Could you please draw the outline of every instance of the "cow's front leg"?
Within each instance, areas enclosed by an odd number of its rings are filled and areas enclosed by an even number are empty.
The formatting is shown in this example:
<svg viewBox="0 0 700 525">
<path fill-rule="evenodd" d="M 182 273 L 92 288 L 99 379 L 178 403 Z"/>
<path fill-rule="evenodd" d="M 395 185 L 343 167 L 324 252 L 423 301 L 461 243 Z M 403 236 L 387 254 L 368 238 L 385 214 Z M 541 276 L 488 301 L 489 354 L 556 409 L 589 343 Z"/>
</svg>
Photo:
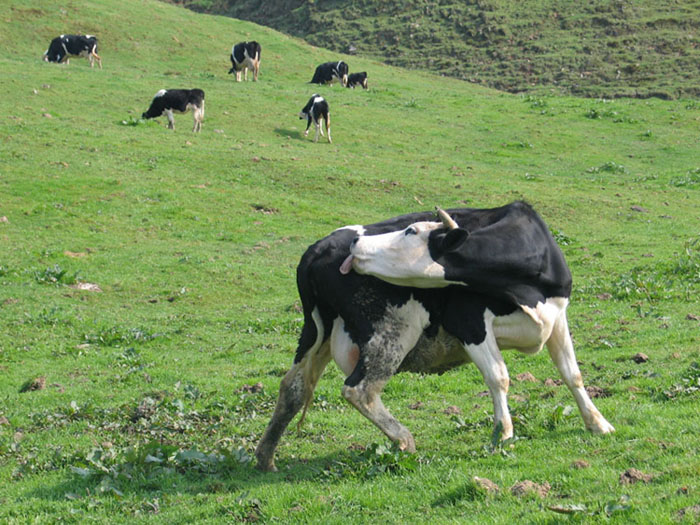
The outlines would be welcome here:
<svg viewBox="0 0 700 525">
<path fill-rule="evenodd" d="M 412 453 L 416 451 L 415 441 L 410 431 L 397 420 L 384 406 L 380 396 L 382 390 L 387 381 L 375 380 L 368 380 L 354 386 L 344 385 L 342 392 L 343 396 L 365 416 L 371 421 L 394 442 L 398 444 L 400 449 Z"/>
<path fill-rule="evenodd" d="M 614 427 L 608 422 L 594 405 L 584 387 L 581 373 L 578 367 L 569 330 L 565 311 L 555 323 L 550 339 L 546 343 L 551 358 L 557 367 L 563 380 L 574 396 L 587 429 L 594 433 L 602 434 L 614 432 Z"/>
<path fill-rule="evenodd" d="M 403 450 L 415 453 L 415 441 L 410 431 L 404 426 L 387 410 L 382 401 L 380 395 L 385 385 L 396 372 L 407 354 L 416 344 L 423 330 L 429 321 L 428 313 L 416 303 L 411 301 L 397 309 L 389 309 L 383 322 L 375 324 L 375 334 L 360 350 L 360 356 L 352 373 L 347 377 L 342 392 L 344 397 Z"/>
<path fill-rule="evenodd" d="M 314 122 L 315 126 L 315 133 L 314 142 L 317 142 L 319 137 L 319 133 L 321 130 L 321 123 L 320 121 L 316 121 Z"/>
<path fill-rule="evenodd" d="M 282 435 L 291 421 L 301 408 L 309 405 L 313 397 L 313 392 L 320 377 L 330 359 L 329 343 L 324 343 L 317 350 L 311 349 L 300 362 L 294 364 L 282 380 L 278 399 L 274 413 L 255 451 L 257 462 L 257 468 L 264 471 L 276 471 L 274 460 L 274 453 Z"/>
<path fill-rule="evenodd" d="M 505 363 L 492 331 L 488 326 L 484 341 L 478 344 L 464 344 L 465 349 L 471 360 L 479 369 L 488 387 L 494 405 L 494 423 L 495 427 L 500 423 L 502 429 L 500 438 L 504 440 L 513 437 L 513 427 L 507 401 L 507 396 L 509 385 L 509 374 Z"/>
<path fill-rule="evenodd" d="M 166 115 L 168 120 L 168 128 L 173 130 L 175 129 L 174 120 L 174 115 L 172 111 L 173 110 L 165 110 Z"/>
</svg>

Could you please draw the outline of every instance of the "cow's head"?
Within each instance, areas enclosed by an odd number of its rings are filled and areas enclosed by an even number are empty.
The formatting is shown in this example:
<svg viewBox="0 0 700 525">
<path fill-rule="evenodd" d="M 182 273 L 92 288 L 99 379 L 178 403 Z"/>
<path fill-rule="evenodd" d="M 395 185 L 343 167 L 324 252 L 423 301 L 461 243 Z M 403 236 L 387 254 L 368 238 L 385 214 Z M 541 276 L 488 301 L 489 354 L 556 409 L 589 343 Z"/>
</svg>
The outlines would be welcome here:
<svg viewBox="0 0 700 525">
<path fill-rule="evenodd" d="M 458 282 L 446 280 L 444 258 L 459 249 L 469 236 L 468 232 L 462 228 L 442 210 L 437 210 L 442 222 L 417 222 L 402 230 L 378 235 L 356 237 L 352 243 L 349 255 L 340 267 L 340 272 L 346 274 L 352 269 L 361 274 L 372 275 L 386 281 L 397 285 L 428 288 L 443 287 Z"/>
</svg>

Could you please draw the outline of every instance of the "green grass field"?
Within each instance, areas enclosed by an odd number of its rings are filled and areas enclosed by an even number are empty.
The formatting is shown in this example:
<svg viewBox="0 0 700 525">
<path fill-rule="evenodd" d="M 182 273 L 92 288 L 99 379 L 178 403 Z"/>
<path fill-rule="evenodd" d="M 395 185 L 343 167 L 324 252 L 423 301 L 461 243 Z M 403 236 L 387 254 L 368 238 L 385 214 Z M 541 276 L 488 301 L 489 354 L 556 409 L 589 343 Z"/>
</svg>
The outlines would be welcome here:
<svg viewBox="0 0 700 525">
<path fill-rule="evenodd" d="M 700 421 L 698 417 L 700 314 L 700 103 L 694 100 L 614 100 L 512 95 L 428 74 L 407 72 L 353 56 L 352 69 L 370 72 L 370 91 L 307 85 L 316 64 L 343 57 L 253 24 L 199 14 L 151 0 L 75 0 L 62 6 L 43 0 L 29 4 L 12 0 L 0 6 L 2 96 L 0 119 L 0 523 L 208 523 L 231 522 L 332 523 L 696 523 L 700 499 Z M 337 227 L 435 207 L 493 207 L 525 198 L 540 212 L 561 244 L 575 278 L 569 321 L 586 384 L 599 388 L 595 403 L 618 431 L 604 438 L 586 433 L 567 389 L 544 381 L 558 378 L 546 352 L 531 357 L 507 352 L 516 442 L 491 444 L 491 403 L 476 367 L 466 367 L 438 376 L 398 375 L 387 385 L 383 402 L 413 431 L 419 452 L 411 457 L 392 448 L 381 433 L 341 398 L 342 374 L 331 364 L 317 387 L 315 402 L 298 434 L 293 421 L 277 452 L 278 474 L 260 474 L 249 459 L 274 407 L 280 379 L 291 364 L 301 323 L 294 268 L 307 246 Z M 137 119 L 160 88 L 204 88 L 207 106 L 202 133 L 193 135 L 191 115 L 176 115 L 176 131 L 167 130 L 165 118 L 146 123 Z M 91 70 L 83 58 L 62 67 L 39 60 L 52 37 L 69 31 L 97 34 L 104 68 Z M 297 113 L 314 91 L 330 103 L 334 144 L 306 139 Z M 260 81 L 236 84 L 228 74 L 231 44 L 251 38 L 263 44 Z M 551 486 L 546 497 L 512 495 L 510 488 L 523 479 Z M 644 482 L 621 484 L 621 474 L 632 466 L 651 477 Z M 474 484 L 474 475 L 492 480 L 501 490 L 491 495 Z M 76 283 L 96 284 L 101 291 L 78 290 Z M 532 373 L 538 382 L 517 380 L 524 371 Z M 639 364 L 630 359 L 639 351 L 650 358 Z"/>
</svg>

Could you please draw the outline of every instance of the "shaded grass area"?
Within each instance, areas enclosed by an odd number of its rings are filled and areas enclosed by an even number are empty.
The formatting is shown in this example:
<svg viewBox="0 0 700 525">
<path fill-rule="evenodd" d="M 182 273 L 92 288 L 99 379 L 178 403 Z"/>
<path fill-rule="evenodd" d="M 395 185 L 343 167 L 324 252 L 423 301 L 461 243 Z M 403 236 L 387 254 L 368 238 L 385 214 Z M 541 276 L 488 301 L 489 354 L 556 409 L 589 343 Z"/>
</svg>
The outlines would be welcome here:
<svg viewBox="0 0 700 525">
<path fill-rule="evenodd" d="M 547 506 L 583 506 L 571 519 L 596 522 L 691 521 L 698 490 L 697 429 L 698 256 L 697 105 L 691 100 L 589 100 L 541 95 L 509 95 L 422 73 L 407 72 L 353 56 L 352 61 L 375 80 L 369 92 L 306 85 L 306 76 L 328 53 L 254 24 L 193 13 L 156 2 L 101 0 L 58 7 L 46 2 L 1 6 L 0 21 L 8 51 L 0 60 L 7 91 L 0 108 L 0 300 L 0 518 L 11 523 L 152 521 L 158 523 L 244 521 L 317 522 L 554 522 L 560 517 Z M 443 206 L 495 206 L 518 198 L 529 200 L 549 223 L 571 266 L 576 284 L 569 319 L 586 384 L 599 388 L 596 403 L 619 431 L 606 439 L 586 434 L 566 388 L 545 380 L 557 378 L 548 357 L 507 354 L 517 440 L 502 447 L 491 442 L 491 404 L 478 371 L 470 366 L 439 376 L 398 375 L 386 386 L 385 403 L 416 435 L 419 453 L 410 457 L 396 450 L 338 394 L 344 377 L 332 364 L 324 374 L 305 425 L 285 435 L 278 451 L 278 474 L 258 474 L 249 459 L 272 411 L 280 379 L 291 362 L 302 320 L 294 280 L 296 263 L 308 244 L 343 224 L 373 222 L 397 214 Z M 138 118 L 156 91 L 165 87 L 201 87 L 208 95 L 203 133 L 192 135 L 189 115 L 176 116 L 177 131 Z M 105 69 L 92 71 L 82 59 L 60 67 L 37 60 L 52 37 L 67 31 L 97 33 Z M 336 142 L 331 146 L 302 139 L 296 113 L 316 89 L 330 101 Z M 264 44 L 260 82 L 235 84 L 226 74 L 231 43 L 253 38 Z M 513 496 L 508 489 L 523 479 L 552 485 L 547 498 Z M 648 483 L 620 484 L 620 474 L 632 466 L 653 477 Z M 473 476 L 490 478 L 501 490 L 491 496 L 474 485 Z M 639 351 L 650 356 L 645 364 L 630 360 Z M 80 283 L 95 284 L 102 291 L 78 290 Z M 588 469 L 571 466 L 577 459 L 587 460 Z M 529 371 L 538 382 L 516 379 Z"/>
<path fill-rule="evenodd" d="M 589 97 L 650 97 L 673 98 L 698 95 L 698 30 L 700 26 L 700 9 L 695 3 L 661 2 L 617 2 L 531 1 L 513 3 L 499 0 L 463 1 L 410 1 L 318 2 L 286 1 L 256 2 L 244 0 L 185 0 L 176 2 L 197 11 L 216 13 L 254 21 L 302 38 L 313 45 L 375 58 L 407 69 L 423 69 L 512 92 L 549 90 Z M 351 60 L 351 70 L 360 71 Z"/>
</svg>

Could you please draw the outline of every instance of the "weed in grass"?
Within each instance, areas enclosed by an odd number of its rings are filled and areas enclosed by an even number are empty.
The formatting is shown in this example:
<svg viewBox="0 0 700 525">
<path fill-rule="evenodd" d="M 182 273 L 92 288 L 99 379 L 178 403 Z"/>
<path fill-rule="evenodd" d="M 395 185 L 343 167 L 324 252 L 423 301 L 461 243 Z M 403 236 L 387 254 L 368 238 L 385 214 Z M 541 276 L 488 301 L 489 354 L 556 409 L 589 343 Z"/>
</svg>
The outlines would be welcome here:
<svg viewBox="0 0 700 525">
<path fill-rule="evenodd" d="M 682 396 L 697 395 L 700 390 L 700 366 L 697 362 L 693 362 L 680 378 L 680 382 L 672 384 L 668 389 L 662 391 L 661 399 L 674 399 Z"/>
<path fill-rule="evenodd" d="M 562 423 L 573 418 L 577 417 L 577 415 L 574 406 L 565 405 L 557 405 L 550 415 L 547 421 L 547 427 L 549 430 L 553 430 L 558 427 Z"/>
<path fill-rule="evenodd" d="M 689 187 L 691 188 L 700 187 L 700 168 L 696 168 L 688 171 L 684 176 L 672 178 L 670 182 L 671 185 L 677 187 Z"/>
<path fill-rule="evenodd" d="M 83 343 L 108 347 L 128 346 L 137 343 L 147 342 L 161 336 L 161 334 L 153 334 L 141 328 L 135 328 L 125 329 L 113 326 L 98 329 L 98 331 L 93 333 L 83 335 Z"/>
<path fill-rule="evenodd" d="M 362 455 L 365 461 L 363 468 L 363 472 L 364 476 L 370 478 L 382 474 L 402 474 L 414 471 L 418 465 L 418 461 L 415 454 L 411 454 L 401 450 L 395 442 L 390 445 L 373 443 L 365 449 Z"/>
<path fill-rule="evenodd" d="M 588 168 L 585 172 L 594 174 L 601 173 L 624 174 L 629 173 L 626 167 L 613 161 L 609 161 L 599 166 Z"/>
<path fill-rule="evenodd" d="M 147 443 L 130 446 L 122 449 L 97 447 L 81 458 L 77 458 L 71 466 L 72 473 L 93 485 L 93 490 L 99 493 L 108 493 L 121 497 L 126 490 L 130 490 L 151 480 L 171 476 L 176 473 L 183 474 L 228 474 L 238 467 L 248 465 L 253 459 L 242 447 L 228 449 L 221 448 L 208 452 L 202 452 L 196 448 L 182 449 L 172 445 L 152 441 Z"/>
<path fill-rule="evenodd" d="M 69 270 L 61 268 L 61 265 L 56 264 L 52 267 L 48 267 L 43 270 L 35 270 L 33 273 L 34 278 L 37 282 L 42 284 L 65 285 L 75 284 L 79 280 L 78 272 L 69 273 Z"/>
<path fill-rule="evenodd" d="M 671 272 L 679 276 L 685 281 L 689 283 L 700 284 L 700 237 L 696 237 L 685 242 L 683 252 L 671 267 Z"/>
<path fill-rule="evenodd" d="M 571 245 L 575 243 L 574 239 L 566 234 L 562 231 L 554 228 L 550 228 L 550 232 L 559 246 L 567 246 Z"/>
</svg>

